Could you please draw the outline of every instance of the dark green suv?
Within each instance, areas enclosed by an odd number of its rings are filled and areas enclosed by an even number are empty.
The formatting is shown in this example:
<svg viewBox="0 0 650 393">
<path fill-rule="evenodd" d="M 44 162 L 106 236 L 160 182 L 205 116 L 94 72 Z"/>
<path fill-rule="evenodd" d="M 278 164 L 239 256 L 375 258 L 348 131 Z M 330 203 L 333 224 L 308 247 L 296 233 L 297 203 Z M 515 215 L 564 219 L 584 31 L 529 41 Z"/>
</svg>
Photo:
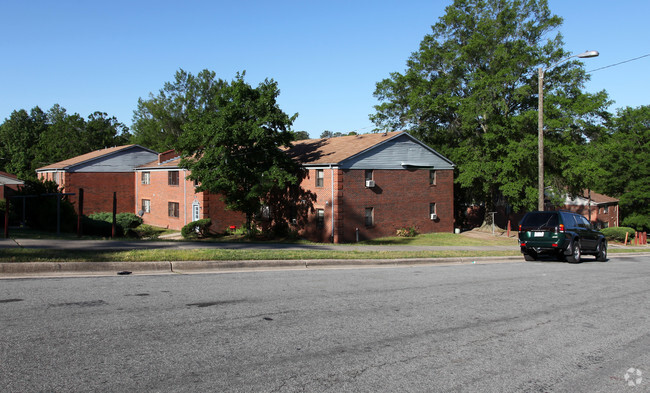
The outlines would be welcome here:
<svg viewBox="0 0 650 393">
<path fill-rule="evenodd" d="M 528 261 L 537 260 L 539 256 L 544 254 L 554 256 L 558 259 L 574 263 L 580 262 L 582 255 L 595 255 L 597 261 L 607 261 L 607 242 L 603 234 L 593 228 L 589 221 L 583 216 L 575 213 L 564 211 L 534 211 L 526 214 L 521 221 L 519 227 L 519 242 L 524 258 Z"/>
</svg>

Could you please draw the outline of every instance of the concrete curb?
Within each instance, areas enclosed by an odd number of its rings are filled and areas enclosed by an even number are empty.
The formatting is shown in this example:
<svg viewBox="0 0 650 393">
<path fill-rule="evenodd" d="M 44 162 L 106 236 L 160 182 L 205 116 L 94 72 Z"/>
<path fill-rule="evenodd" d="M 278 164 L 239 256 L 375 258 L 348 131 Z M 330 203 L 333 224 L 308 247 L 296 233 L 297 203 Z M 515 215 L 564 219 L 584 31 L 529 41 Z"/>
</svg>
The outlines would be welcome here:
<svg viewBox="0 0 650 393">
<path fill-rule="evenodd" d="M 434 258 L 396 259 L 340 259 L 286 260 L 252 260 L 230 261 L 176 261 L 122 262 L 0 262 L 0 278 L 42 275 L 113 275 L 122 272 L 129 272 L 141 274 L 189 273 L 277 269 L 342 268 L 389 267 L 443 264 L 466 264 L 475 262 L 479 264 L 506 262 L 525 262 L 521 256 L 497 256 L 493 257 L 456 257 Z M 648 253 L 617 253 L 616 257 L 630 257 L 643 255 Z"/>
<path fill-rule="evenodd" d="M 128 262 L 28 262 L 17 262 L 15 263 L 0 263 L 0 276 L 11 275 L 43 274 L 54 273 L 104 273 L 125 271 L 138 272 L 147 272 L 151 273 L 160 272 L 171 272 L 171 262 L 140 262 L 136 263 Z"/>
<path fill-rule="evenodd" d="M 0 263 L 0 277 L 58 274 L 116 274 L 123 271 L 144 274 L 204 272 L 232 270 L 245 270 L 287 268 L 327 268 L 394 266 L 405 266 L 450 263 L 488 262 L 514 260 L 520 261 L 522 257 L 489 257 L 473 258 L 469 257 L 453 258 L 388 259 L 335 260 L 331 259 L 301 260 L 253 260 L 231 261 L 171 261 L 149 262 L 11 262 Z"/>
</svg>

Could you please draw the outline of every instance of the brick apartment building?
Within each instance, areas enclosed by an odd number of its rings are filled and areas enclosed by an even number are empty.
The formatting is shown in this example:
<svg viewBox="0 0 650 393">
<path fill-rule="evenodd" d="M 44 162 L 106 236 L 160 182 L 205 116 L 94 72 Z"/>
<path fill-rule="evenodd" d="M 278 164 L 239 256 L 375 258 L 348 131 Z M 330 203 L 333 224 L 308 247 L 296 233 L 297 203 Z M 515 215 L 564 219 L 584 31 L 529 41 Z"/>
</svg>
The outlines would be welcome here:
<svg viewBox="0 0 650 393">
<path fill-rule="evenodd" d="M 78 211 L 78 188 L 84 188 L 84 214 L 91 214 L 97 212 L 113 212 L 113 191 L 117 196 L 117 212 L 133 212 L 134 208 L 135 194 L 134 179 L 135 175 L 134 168 L 145 163 L 152 161 L 157 157 L 157 153 L 138 145 L 124 145 L 95 151 L 42 167 L 36 170 L 38 178 L 56 182 L 67 193 L 76 193 L 68 198 L 75 206 Z"/>
<path fill-rule="evenodd" d="M 180 158 L 174 150 L 158 154 L 157 160 L 135 168 L 135 190 L 136 212 L 142 217 L 145 224 L 166 228 L 178 230 L 190 222 L 210 217 L 214 229 L 221 232 L 231 226 L 241 227 L 245 220 L 245 216 L 240 212 L 226 210 L 225 205 L 218 195 L 205 192 L 195 192 L 195 182 L 186 179 L 189 174 L 187 170 L 179 168 Z"/>
<path fill-rule="evenodd" d="M 18 179 L 15 175 L 0 171 L 0 199 L 4 199 L 14 191 L 16 191 L 20 185 L 24 184 L 23 180 Z"/>
<path fill-rule="evenodd" d="M 558 209 L 571 211 L 580 214 L 589 219 L 598 228 L 619 227 L 619 200 L 602 194 L 587 190 L 583 190 L 582 194 L 572 198 L 567 196 L 562 206 L 559 206 Z"/>
<path fill-rule="evenodd" d="M 394 235 L 399 228 L 414 227 L 420 232 L 452 232 L 454 228 L 453 199 L 453 163 L 406 132 L 394 132 L 297 141 L 288 153 L 309 171 L 301 186 L 316 194 L 315 211 L 310 217 L 308 226 L 301 230 L 301 235 L 311 240 L 341 242 L 346 242 Z M 186 179 L 189 173 L 179 166 L 180 158 L 175 151 L 157 153 L 137 145 L 128 145 L 93 152 L 37 169 L 39 178 L 53 180 L 63 187 L 65 192 L 77 192 L 79 187 L 84 189 L 84 214 L 112 210 L 112 195 L 115 190 L 118 194 L 118 212 L 132 212 L 141 215 L 145 224 L 179 230 L 190 222 L 205 218 L 212 219 L 214 230 L 221 231 L 231 226 L 239 227 L 246 221 L 243 213 L 226 210 L 220 196 L 206 192 L 196 192 L 194 182 Z"/>
<path fill-rule="evenodd" d="M 395 132 L 383 134 L 371 134 L 296 141 L 289 153 L 308 170 L 308 177 L 303 180 L 302 187 L 315 193 L 318 198 L 314 205 L 316 211 L 309 227 L 304 229 L 303 236 L 311 240 L 345 242 L 395 235 L 398 228 L 413 226 L 421 233 L 436 232 L 452 232 L 454 228 L 453 197 L 453 163 L 406 132 Z"/>
</svg>

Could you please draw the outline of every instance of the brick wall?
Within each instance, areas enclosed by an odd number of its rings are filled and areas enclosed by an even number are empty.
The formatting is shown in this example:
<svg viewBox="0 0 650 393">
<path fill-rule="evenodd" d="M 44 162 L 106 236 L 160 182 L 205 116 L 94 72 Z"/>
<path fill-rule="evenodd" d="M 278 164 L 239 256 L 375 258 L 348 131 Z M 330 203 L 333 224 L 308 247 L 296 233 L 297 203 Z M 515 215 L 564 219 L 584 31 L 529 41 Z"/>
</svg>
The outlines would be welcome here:
<svg viewBox="0 0 650 393">
<path fill-rule="evenodd" d="M 591 222 L 600 228 L 607 227 L 614 227 L 618 226 L 618 205 L 613 204 L 608 206 L 607 207 L 607 212 L 605 212 L 605 206 L 591 206 L 591 210 L 587 205 L 568 205 L 561 207 L 561 209 L 571 211 L 582 215 L 589 220 L 589 209 L 591 211 Z"/>
<path fill-rule="evenodd" d="M 212 218 L 212 229 L 218 232 L 222 232 L 228 227 L 232 225 L 240 227 L 245 220 L 242 213 L 225 210 L 225 206 L 218 195 L 200 192 L 196 193 L 193 181 L 185 179 L 188 174 L 186 170 L 179 170 L 179 185 L 168 185 L 168 170 L 149 171 L 150 184 L 142 184 L 141 171 L 136 172 L 135 186 L 136 194 L 135 208 L 136 212 L 142 209 L 142 199 L 150 200 L 150 212 L 143 215 L 143 220 L 145 224 L 177 230 L 193 221 L 193 206 L 196 202 L 199 207 L 199 219 Z M 170 217 L 169 212 L 169 202 L 178 203 L 178 217 Z"/>
<path fill-rule="evenodd" d="M 359 239 L 362 240 L 394 235 L 400 227 L 415 226 L 420 233 L 439 232 L 452 232 L 454 223 L 453 198 L 453 170 L 436 170 L 436 185 L 429 185 L 429 170 L 422 169 L 414 170 L 373 170 L 373 176 L 376 186 L 372 188 L 365 188 L 365 170 L 338 170 L 324 169 L 324 187 L 315 187 L 315 170 L 310 170 L 308 178 L 303 181 L 302 186 L 317 194 L 317 200 L 314 205 L 315 209 L 323 209 L 325 214 L 324 224 L 321 228 L 317 228 L 315 215 L 311 218 L 309 227 L 301 233 L 307 238 L 320 241 L 332 241 L 332 216 L 334 220 L 334 242 L 356 242 L 356 229 L 359 228 Z M 374 223 L 370 226 L 365 225 L 366 208 L 372 208 Z M 435 203 L 438 219 L 430 220 L 430 203 Z M 334 187 L 334 211 L 332 211 L 332 176 Z"/>
<path fill-rule="evenodd" d="M 58 172 L 56 180 L 52 172 L 47 172 L 38 176 L 42 179 L 47 180 L 56 181 L 65 193 L 74 193 L 75 195 L 68 196 L 69 201 L 73 203 L 77 212 L 79 211 L 78 200 L 79 187 L 84 189 L 84 215 L 87 215 L 98 212 L 113 212 L 113 192 L 116 192 L 117 202 L 117 213 L 128 212 L 133 212 L 133 208 L 135 200 L 135 193 L 133 180 L 135 176 L 133 172 L 121 173 L 77 172 L 64 173 L 66 172 Z"/>
</svg>

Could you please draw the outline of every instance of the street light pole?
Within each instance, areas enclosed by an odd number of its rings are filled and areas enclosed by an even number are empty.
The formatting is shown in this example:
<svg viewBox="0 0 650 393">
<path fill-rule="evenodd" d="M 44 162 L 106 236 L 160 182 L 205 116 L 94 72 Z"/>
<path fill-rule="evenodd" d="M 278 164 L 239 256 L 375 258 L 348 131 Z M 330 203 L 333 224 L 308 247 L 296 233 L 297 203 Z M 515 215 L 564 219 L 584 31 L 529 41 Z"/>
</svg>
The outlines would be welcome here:
<svg viewBox="0 0 650 393">
<path fill-rule="evenodd" d="M 545 72 L 563 62 L 575 57 L 582 58 L 598 57 L 599 53 L 598 51 L 592 50 L 568 57 L 561 60 L 546 68 L 539 67 L 538 72 L 538 210 L 541 211 L 545 210 L 544 201 L 544 154 L 543 149 L 544 145 L 543 140 L 544 135 L 543 128 L 543 81 Z"/>
</svg>

